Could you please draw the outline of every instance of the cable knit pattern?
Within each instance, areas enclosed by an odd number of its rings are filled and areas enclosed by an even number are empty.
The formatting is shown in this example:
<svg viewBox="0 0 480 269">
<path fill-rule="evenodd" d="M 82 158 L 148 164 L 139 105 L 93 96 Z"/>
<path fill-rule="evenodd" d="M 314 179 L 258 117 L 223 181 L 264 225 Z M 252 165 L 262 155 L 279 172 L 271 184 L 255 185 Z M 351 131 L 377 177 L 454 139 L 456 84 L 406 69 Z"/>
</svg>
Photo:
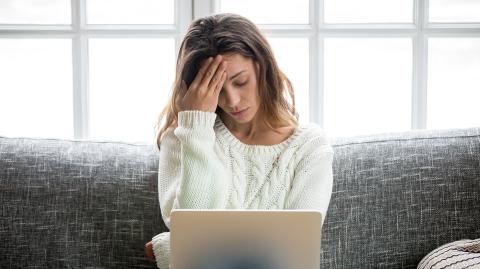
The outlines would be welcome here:
<svg viewBox="0 0 480 269">
<path fill-rule="evenodd" d="M 215 113 L 199 111 L 183 111 L 178 114 L 178 127 L 167 131 L 162 139 L 159 158 L 158 189 L 162 217 L 166 225 L 170 229 L 170 215 L 173 210 L 179 208 L 206 209 L 313 209 L 321 211 L 324 220 L 327 211 L 332 189 L 332 168 L 333 150 L 327 137 L 321 128 L 315 124 L 300 125 L 293 134 L 281 143 L 274 145 L 248 145 L 243 143 L 233 135 Z M 152 240 L 157 266 L 161 269 L 168 269 L 170 262 L 170 233 L 166 232 L 155 236 Z"/>
</svg>

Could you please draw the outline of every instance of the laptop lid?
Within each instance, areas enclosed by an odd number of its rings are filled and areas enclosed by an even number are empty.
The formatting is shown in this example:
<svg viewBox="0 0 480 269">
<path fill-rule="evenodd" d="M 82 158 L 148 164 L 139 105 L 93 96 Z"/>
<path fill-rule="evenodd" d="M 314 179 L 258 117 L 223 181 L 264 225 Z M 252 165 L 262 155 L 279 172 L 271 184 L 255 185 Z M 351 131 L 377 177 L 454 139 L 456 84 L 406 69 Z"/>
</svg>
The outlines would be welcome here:
<svg viewBox="0 0 480 269">
<path fill-rule="evenodd" d="M 205 210 L 182 209 L 172 211 L 171 216 L 170 242 L 171 246 L 171 269 L 314 269 L 318 269 L 320 265 L 321 221 L 321 212 L 312 210 Z"/>
</svg>

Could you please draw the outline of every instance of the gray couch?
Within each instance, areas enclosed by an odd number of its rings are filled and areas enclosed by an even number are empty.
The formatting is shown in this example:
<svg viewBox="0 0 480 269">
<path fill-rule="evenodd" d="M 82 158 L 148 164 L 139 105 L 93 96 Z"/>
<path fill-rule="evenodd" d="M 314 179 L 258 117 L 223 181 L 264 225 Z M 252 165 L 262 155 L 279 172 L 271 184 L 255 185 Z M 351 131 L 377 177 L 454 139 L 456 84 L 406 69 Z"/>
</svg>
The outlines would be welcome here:
<svg viewBox="0 0 480 269">
<path fill-rule="evenodd" d="M 153 235 L 168 230 L 162 222 L 157 195 L 157 152 L 153 145 L 130 144 L 124 143 L 0 137 L 0 268 L 154 268 L 154 264 L 145 260 L 142 247 Z M 442 244 L 460 239 L 480 238 L 480 128 L 448 130 L 418 131 L 334 139 L 334 185 L 332 199 L 323 230 L 322 247 L 322 268 L 415 268 L 424 255 Z"/>
</svg>

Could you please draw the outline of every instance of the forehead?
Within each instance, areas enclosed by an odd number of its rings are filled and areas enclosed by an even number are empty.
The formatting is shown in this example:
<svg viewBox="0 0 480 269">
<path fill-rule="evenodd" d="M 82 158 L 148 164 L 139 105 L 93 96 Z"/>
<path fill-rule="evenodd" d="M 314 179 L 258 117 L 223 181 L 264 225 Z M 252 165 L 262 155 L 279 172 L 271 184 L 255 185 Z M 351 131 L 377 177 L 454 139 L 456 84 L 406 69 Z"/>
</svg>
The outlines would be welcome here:
<svg viewBox="0 0 480 269">
<path fill-rule="evenodd" d="M 248 69 L 253 68 L 253 63 L 252 59 L 245 57 L 240 54 L 236 53 L 234 54 L 222 54 L 223 60 L 227 61 L 229 67 L 235 69 L 239 68 Z"/>
</svg>

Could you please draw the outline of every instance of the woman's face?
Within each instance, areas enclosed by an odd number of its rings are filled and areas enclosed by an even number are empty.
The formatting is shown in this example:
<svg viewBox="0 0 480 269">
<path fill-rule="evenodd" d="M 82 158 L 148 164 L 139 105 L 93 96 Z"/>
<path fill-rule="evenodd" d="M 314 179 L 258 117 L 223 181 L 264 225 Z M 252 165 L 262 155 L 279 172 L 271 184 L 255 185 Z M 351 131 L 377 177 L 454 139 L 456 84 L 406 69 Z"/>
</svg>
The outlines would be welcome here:
<svg viewBox="0 0 480 269">
<path fill-rule="evenodd" d="M 260 99 L 257 80 L 257 73 L 258 65 L 251 59 L 238 54 L 222 54 L 223 60 L 228 62 L 226 70 L 227 74 L 227 78 L 219 95 L 218 106 L 223 110 L 226 117 L 238 123 L 246 123 L 251 121 L 257 113 L 259 109 Z"/>
</svg>

